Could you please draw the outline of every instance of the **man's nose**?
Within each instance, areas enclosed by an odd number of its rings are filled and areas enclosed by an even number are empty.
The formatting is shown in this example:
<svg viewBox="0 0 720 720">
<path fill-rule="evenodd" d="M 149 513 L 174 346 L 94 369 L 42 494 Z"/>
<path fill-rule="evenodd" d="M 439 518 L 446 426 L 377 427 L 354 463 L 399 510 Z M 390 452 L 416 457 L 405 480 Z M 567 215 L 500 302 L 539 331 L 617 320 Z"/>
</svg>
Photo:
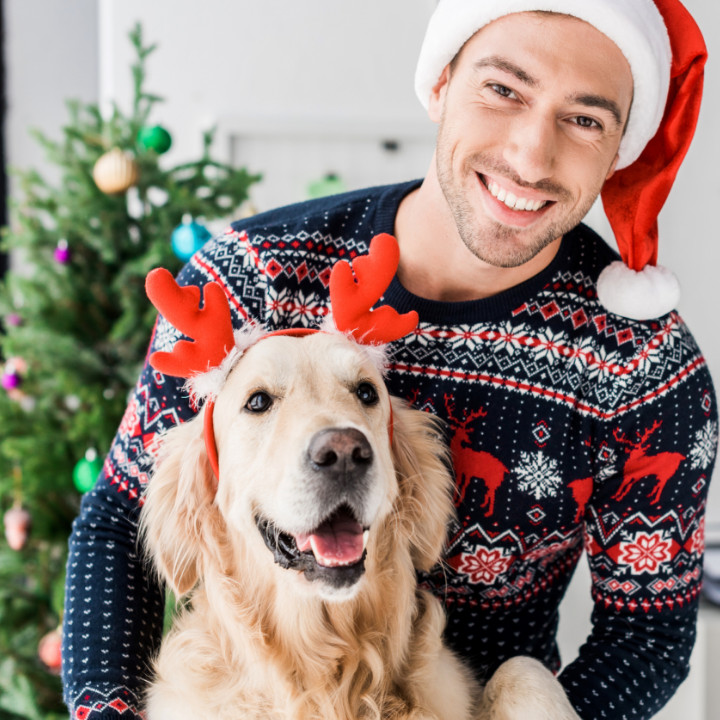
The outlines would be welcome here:
<svg viewBox="0 0 720 720">
<path fill-rule="evenodd" d="M 507 140 L 503 153 L 504 160 L 510 165 L 523 182 L 533 184 L 552 177 L 557 159 L 558 143 L 558 131 L 556 118 L 550 118 L 538 113 L 529 113 L 513 118 L 509 123 Z"/>
</svg>

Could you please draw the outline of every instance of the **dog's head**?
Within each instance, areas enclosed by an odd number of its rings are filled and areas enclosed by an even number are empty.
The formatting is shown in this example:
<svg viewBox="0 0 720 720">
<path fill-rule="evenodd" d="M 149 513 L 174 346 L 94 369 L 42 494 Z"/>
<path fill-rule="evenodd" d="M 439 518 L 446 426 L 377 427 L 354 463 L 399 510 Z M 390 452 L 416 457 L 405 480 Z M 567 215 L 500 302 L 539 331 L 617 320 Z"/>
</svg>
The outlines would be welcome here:
<svg viewBox="0 0 720 720">
<path fill-rule="evenodd" d="M 220 471 L 216 485 L 206 452 L 201 416 L 167 433 L 157 472 L 149 484 L 143 515 L 144 532 L 158 568 L 178 594 L 186 593 L 210 567 L 223 566 L 226 573 L 249 573 L 283 582 L 294 581 L 300 590 L 335 600 L 353 596 L 361 585 L 367 567 L 373 568 L 378 554 L 390 544 L 408 555 L 417 569 L 429 569 L 439 558 L 450 513 L 450 480 L 439 433 L 432 417 L 389 398 L 374 349 L 364 347 L 338 333 L 320 333 L 301 338 L 278 336 L 264 339 L 248 349 L 228 376 L 214 403 L 214 431 Z M 232 568 L 231 555 L 250 567 Z"/>
<path fill-rule="evenodd" d="M 215 406 L 215 429 L 221 467 L 217 501 L 228 523 L 248 539 L 255 535 L 261 537 L 275 561 L 284 568 L 298 570 L 324 588 L 337 590 L 354 585 L 363 573 L 366 544 L 371 528 L 390 512 L 397 492 L 389 441 L 390 403 L 381 374 L 364 349 L 341 336 L 320 333 L 301 339 L 275 336 L 253 346 L 229 378 Z"/>
</svg>

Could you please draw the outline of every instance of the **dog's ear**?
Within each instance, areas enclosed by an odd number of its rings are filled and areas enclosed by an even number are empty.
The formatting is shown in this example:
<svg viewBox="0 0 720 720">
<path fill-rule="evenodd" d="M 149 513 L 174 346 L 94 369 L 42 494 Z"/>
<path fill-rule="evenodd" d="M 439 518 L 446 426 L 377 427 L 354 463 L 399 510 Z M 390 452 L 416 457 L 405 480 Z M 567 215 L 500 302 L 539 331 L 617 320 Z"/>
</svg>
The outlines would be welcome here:
<svg viewBox="0 0 720 720">
<path fill-rule="evenodd" d="M 443 438 L 441 420 L 429 414 L 409 407 L 404 401 L 393 397 L 393 435 L 392 450 L 401 493 L 401 520 L 408 534 L 414 566 L 417 570 L 428 571 L 440 560 L 447 534 L 448 525 L 454 513 L 452 501 L 453 481 L 447 446 Z"/>
<path fill-rule="evenodd" d="M 182 597 L 193 588 L 199 577 L 198 565 L 208 538 L 209 526 L 218 513 L 214 503 L 214 476 L 204 447 L 202 413 L 187 422 L 173 428 L 160 438 L 160 449 L 155 471 L 148 484 L 140 519 L 140 536 L 160 576 L 170 586 L 177 597 Z"/>
</svg>

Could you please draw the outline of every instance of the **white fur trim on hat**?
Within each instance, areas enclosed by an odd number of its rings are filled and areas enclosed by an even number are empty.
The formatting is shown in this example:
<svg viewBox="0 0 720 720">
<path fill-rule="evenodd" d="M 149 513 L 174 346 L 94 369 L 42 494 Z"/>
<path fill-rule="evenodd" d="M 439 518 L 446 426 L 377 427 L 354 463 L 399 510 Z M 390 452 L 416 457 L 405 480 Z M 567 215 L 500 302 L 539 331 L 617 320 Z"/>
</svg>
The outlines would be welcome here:
<svg viewBox="0 0 720 720">
<path fill-rule="evenodd" d="M 616 315 L 637 320 L 647 320 L 661 317 L 677 307 L 680 295 L 680 288 L 676 276 L 665 267 L 648 265 L 640 272 L 633 270 L 620 261 L 612 263 L 601 272 L 597 285 L 598 299 L 605 308 Z"/>
<path fill-rule="evenodd" d="M 634 81 L 634 98 L 628 126 L 620 146 L 617 170 L 626 167 L 635 161 L 658 129 L 663 116 L 668 93 L 672 55 L 669 38 L 662 16 L 652 0 L 441 0 L 430 21 L 421 50 L 415 76 L 415 90 L 422 104 L 427 110 L 431 93 L 443 70 L 472 35 L 490 22 L 509 14 L 533 11 L 548 11 L 571 15 L 591 24 L 615 43 L 623 53 L 630 65 Z"/>
</svg>

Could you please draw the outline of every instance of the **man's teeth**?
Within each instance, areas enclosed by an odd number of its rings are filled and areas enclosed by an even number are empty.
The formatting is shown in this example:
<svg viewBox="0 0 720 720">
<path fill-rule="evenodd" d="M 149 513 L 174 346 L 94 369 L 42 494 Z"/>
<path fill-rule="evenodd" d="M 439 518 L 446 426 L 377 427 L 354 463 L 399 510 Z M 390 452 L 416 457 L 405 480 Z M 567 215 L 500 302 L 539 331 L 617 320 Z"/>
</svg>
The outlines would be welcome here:
<svg viewBox="0 0 720 720">
<path fill-rule="evenodd" d="M 522 210 L 527 211 L 537 211 L 546 205 L 548 201 L 541 201 L 543 200 L 534 201 L 524 198 L 520 198 L 502 188 L 492 181 L 487 179 L 487 187 L 492 196 L 502 202 L 511 209 L 518 211 Z"/>
</svg>

